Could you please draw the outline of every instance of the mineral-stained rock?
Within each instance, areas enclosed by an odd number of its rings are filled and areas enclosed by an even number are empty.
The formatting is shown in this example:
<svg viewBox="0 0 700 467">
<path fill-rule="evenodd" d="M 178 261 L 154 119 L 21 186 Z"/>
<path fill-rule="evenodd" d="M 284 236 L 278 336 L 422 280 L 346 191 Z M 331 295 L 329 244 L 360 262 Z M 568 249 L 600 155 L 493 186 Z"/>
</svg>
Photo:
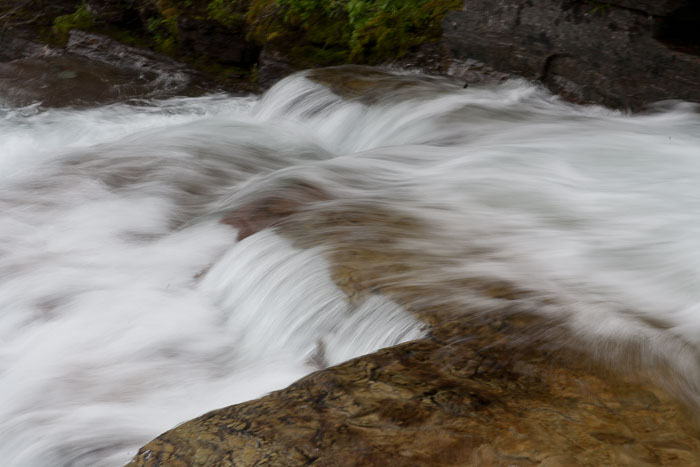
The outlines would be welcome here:
<svg viewBox="0 0 700 467">
<path fill-rule="evenodd" d="M 485 466 L 670 465 L 685 466 L 700 465 L 700 438 L 681 408 L 656 389 L 609 375 L 581 356 L 567 352 L 551 355 L 538 343 L 515 347 L 512 339 L 537 322 L 527 317 L 512 317 L 488 324 L 464 319 L 447 322 L 436 328 L 432 337 L 389 348 L 310 375 L 287 388 L 250 402 L 213 411 L 161 435 L 141 449 L 129 466 L 336 465 L 474 465 Z"/>
<path fill-rule="evenodd" d="M 346 100 L 355 100 L 368 104 L 374 104 L 382 100 L 399 99 L 405 99 L 405 92 L 409 90 L 414 97 L 423 94 L 433 96 L 438 93 L 451 91 L 450 85 L 462 87 L 462 83 L 446 77 L 416 76 L 403 76 L 373 67 L 353 65 L 339 66 L 315 69 L 308 72 L 307 77 L 312 80 L 326 87 L 334 93 Z"/>
</svg>

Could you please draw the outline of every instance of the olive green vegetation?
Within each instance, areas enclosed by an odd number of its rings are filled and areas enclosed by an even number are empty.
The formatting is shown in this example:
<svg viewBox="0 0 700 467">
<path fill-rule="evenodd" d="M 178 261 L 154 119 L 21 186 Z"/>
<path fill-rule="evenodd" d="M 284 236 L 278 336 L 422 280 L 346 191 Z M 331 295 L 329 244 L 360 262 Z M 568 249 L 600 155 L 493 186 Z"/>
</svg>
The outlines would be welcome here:
<svg viewBox="0 0 700 467">
<path fill-rule="evenodd" d="M 463 0 L 251 0 L 247 16 L 251 36 L 260 44 L 275 42 L 279 44 L 297 43 L 291 50 L 293 58 L 323 65 L 342 62 L 375 63 L 400 57 L 423 42 L 439 38 L 441 31 L 441 22 L 448 10 L 460 8 Z M 229 0 L 230 4 L 238 0 Z"/>
<path fill-rule="evenodd" d="M 599 14 L 602 16 L 606 16 L 610 11 L 612 5 L 607 2 L 596 0 L 586 0 L 586 2 L 591 8 L 590 13 L 594 15 Z"/>
<path fill-rule="evenodd" d="M 119 41 L 129 45 L 152 48 L 158 51 L 171 55 L 177 55 L 178 40 L 177 17 L 181 14 L 175 4 L 180 2 L 183 6 L 191 5 L 192 0 L 179 1 L 175 0 L 171 2 L 159 0 L 155 3 L 158 12 L 147 18 L 145 26 L 142 31 L 138 28 L 128 28 L 101 23 L 94 18 L 83 2 L 74 13 L 57 17 L 53 21 L 51 32 L 53 37 L 45 37 L 49 42 L 61 44 L 65 44 L 71 29 L 76 29 L 100 32 L 108 35 Z"/>
<path fill-rule="evenodd" d="M 164 53 L 172 55 L 172 54 L 176 53 L 178 45 L 178 34 L 177 21 L 176 17 L 159 17 L 161 18 L 153 17 L 148 19 L 147 26 L 147 31 L 151 34 L 155 48 Z"/>
<path fill-rule="evenodd" d="M 237 8 L 237 3 L 230 0 L 213 0 L 208 4 L 206 9 L 208 18 L 215 20 L 229 27 L 244 28 L 246 23 L 246 16 L 240 8 Z"/>
<path fill-rule="evenodd" d="M 68 37 L 69 31 L 72 29 L 89 29 L 93 25 L 94 20 L 84 4 L 81 4 L 77 10 L 72 14 L 60 16 L 55 19 L 53 25 L 53 31 L 58 41 L 64 44 Z"/>
<path fill-rule="evenodd" d="M 144 38 L 138 31 L 134 31 L 102 24 L 97 21 L 83 2 L 74 13 L 57 17 L 53 21 L 52 27 L 47 30 L 42 29 L 41 34 L 42 40 L 52 44 L 61 45 L 65 45 L 68 39 L 69 33 L 72 29 L 77 29 L 89 31 L 95 31 L 106 34 L 123 43 L 134 46 L 149 47 L 155 45 L 155 39 L 151 36 Z"/>
<path fill-rule="evenodd" d="M 55 18 L 52 30 L 55 41 L 64 44 L 71 29 L 96 29 L 128 44 L 149 47 L 166 54 L 189 62 L 206 72 L 214 70 L 217 77 L 228 71 L 209 59 L 191 59 L 181 50 L 177 19 L 183 15 L 196 19 L 215 21 L 238 32 L 245 31 L 248 40 L 282 53 L 290 62 L 299 67 L 324 66 L 345 63 L 364 63 L 373 64 L 399 58 L 420 44 L 440 37 L 442 19 L 449 10 L 460 8 L 464 0 L 142 0 L 143 24 L 129 28 L 98 24 L 83 3 L 74 13 Z M 244 73 L 236 68 L 236 74 L 255 81 L 258 72 L 256 67 Z"/>
</svg>

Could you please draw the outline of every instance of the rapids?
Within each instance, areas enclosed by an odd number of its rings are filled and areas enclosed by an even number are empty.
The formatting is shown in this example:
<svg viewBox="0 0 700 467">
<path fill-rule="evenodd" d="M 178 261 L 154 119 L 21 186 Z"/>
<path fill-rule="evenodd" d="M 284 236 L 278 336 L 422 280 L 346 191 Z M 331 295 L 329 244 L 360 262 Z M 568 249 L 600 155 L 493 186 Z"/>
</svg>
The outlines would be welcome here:
<svg viewBox="0 0 700 467">
<path fill-rule="evenodd" d="M 375 207 L 419 220 L 429 227 L 425 235 L 406 237 L 401 248 L 428 254 L 433 260 L 415 266 L 399 279 L 410 285 L 436 286 L 470 280 L 507 283 L 529 292 L 509 306 L 562 320 L 596 356 L 616 366 L 632 365 L 646 372 L 662 366 L 682 397 L 694 404 L 700 400 L 700 115 L 696 105 L 666 102 L 643 114 L 631 115 L 598 107 L 569 105 L 534 85 L 516 80 L 497 85 L 461 87 L 460 83 L 406 74 L 361 73 L 353 69 L 337 78 L 306 72 L 287 78 L 259 98 L 210 95 L 204 97 L 137 100 L 78 108 L 13 107 L 0 101 L 0 457 L 7 466 L 110 466 L 126 462 L 142 444 L 178 423 L 215 408 L 250 399 L 285 386 L 313 370 L 424 335 L 424 325 L 400 305 L 380 294 L 352 302 L 332 280 L 326 252 L 344 245 L 303 248 L 271 228 L 239 240 L 235 229 L 221 221 L 229 212 L 295 185 L 319 187 L 328 197 L 308 205 L 308 213 Z M 480 296 L 455 285 L 439 298 L 465 312 L 486 315 L 505 306 L 502 299 Z"/>
</svg>

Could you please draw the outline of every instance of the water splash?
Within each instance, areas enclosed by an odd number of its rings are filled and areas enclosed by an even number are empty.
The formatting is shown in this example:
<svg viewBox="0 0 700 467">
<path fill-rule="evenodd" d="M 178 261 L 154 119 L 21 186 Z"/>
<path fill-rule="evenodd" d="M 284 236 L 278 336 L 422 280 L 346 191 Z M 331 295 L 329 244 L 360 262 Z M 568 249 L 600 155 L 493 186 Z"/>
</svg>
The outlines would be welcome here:
<svg viewBox="0 0 700 467">
<path fill-rule="evenodd" d="M 507 305 L 562 319 L 599 357 L 618 364 L 628 358 L 631 344 L 640 350 L 634 358 L 641 369 L 665 365 L 681 382 L 687 395 L 697 396 L 700 283 L 699 241 L 700 113 L 687 103 L 660 112 L 631 116 L 597 107 L 574 107 L 523 81 L 465 89 L 448 81 L 379 74 L 357 80 L 358 70 L 336 75 L 296 75 L 282 82 L 260 99 L 219 96 L 134 102 L 82 110 L 6 109 L 0 121 L 0 390 L 0 452 L 9 465 L 114 465 L 127 460 L 141 444 L 185 419 L 280 388 L 315 368 L 423 335 L 420 324 L 398 304 L 379 294 L 352 301 L 332 282 L 327 257 L 357 243 L 387 240 L 414 262 L 386 281 L 437 292 L 424 296 L 421 306 L 447 304 L 461 311 L 485 314 L 504 307 L 504 299 L 483 296 L 463 284 L 506 283 L 527 292 Z M 313 187 L 322 197 L 299 196 L 301 221 L 342 212 L 385 213 L 414 220 L 422 230 L 363 225 L 339 242 L 303 249 L 267 228 L 238 242 L 236 231 L 219 220 L 253 202 L 281 194 L 293 201 L 297 187 Z"/>
</svg>

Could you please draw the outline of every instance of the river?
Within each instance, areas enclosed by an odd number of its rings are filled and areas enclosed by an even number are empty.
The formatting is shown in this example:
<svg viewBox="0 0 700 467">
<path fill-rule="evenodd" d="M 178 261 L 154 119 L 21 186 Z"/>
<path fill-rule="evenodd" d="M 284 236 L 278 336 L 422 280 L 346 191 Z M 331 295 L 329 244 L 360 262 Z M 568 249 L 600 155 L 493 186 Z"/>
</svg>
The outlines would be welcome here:
<svg viewBox="0 0 700 467">
<path fill-rule="evenodd" d="M 682 398 L 700 401 L 700 119 L 697 105 L 679 102 L 661 103 L 645 113 L 632 115 L 599 107 L 570 105 L 525 80 L 479 86 L 403 73 L 395 75 L 352 68 L 343 72 L 301 73 L 285 79 L 262 96 L 235 97 L 223 94 L 124 101 L 75 107 L 14 106 L 0 99 L 0 458 L 6 466 L 111 466 L 123 464 L 147 441 L 179 423 L 212 409 L 247 400 L 287 385 L 313 370 L 426 334 L 425 326 L 401 304 L 380 293 L 352 300 L 333 282 L 327 244 L 307 248 L 273 228 L 254 229 L 244 235 L 222 219 L 274 193 L 295 200 L 300 186 L 323 195 L 301 200 L 307 215 L 346 211 L 381 212 L 408 218 L 428 227 L 401 240 L 401 249 L 431 260 L 405 267 L 399 279 L 405 285 L 441 290 L 436 300 L 482 316 L 505 307 L 503 298 L 485 296 L 456 283 L 505 283 L 525 292 L 506 306 L 562 320 L 598 358 L 620 367 L 633 366 L 651 374 L 661 366 Z M 376 242 L 370 231 L 359 227 L 353 234 Z"/>
</svg>

